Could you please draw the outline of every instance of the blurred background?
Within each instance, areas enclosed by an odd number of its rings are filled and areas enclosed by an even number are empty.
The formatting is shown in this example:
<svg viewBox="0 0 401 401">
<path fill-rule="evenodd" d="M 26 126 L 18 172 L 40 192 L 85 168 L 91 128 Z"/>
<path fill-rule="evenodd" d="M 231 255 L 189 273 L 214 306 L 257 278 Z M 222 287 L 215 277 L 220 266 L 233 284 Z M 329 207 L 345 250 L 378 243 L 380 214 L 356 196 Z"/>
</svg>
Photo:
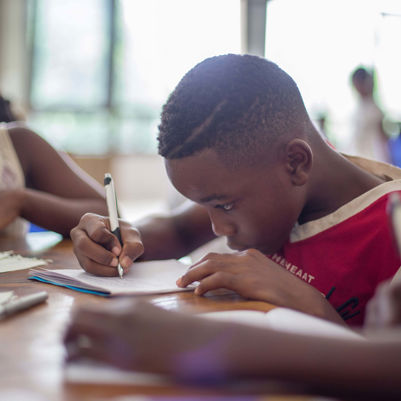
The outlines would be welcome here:
<svg viewBox="0 0 401 401">
<path fill-rule="evenodd" d="M 375 70 L 375 100 L 385 115 L 384 126 L 389 137 L 398 138 L 401 118 L 401 55 L 399 42 L 401 38 L 401 1 L 397 0 L 0 0 L 0 94 L 11 101 L 17 115 L 59 150 L 67 152 L 85 169 L 96 178 L 101 180 L 105 171 L 111 171 L 114 176 L 122 210 L 126 217 L 133 219 L 145 213 L 165 209 L 174 196 L 164 172 L 162 161 L 157 155 L 156 139 L 161 107 L 182 76 L 197 63 L 207 57 L 227 53 L 249 53 L 265 57 L 275 62 L 291 75 L 298 84 L 311 117 L 319 128 L 339 150 L 347 150 L 352 124 L 351 115 L 358 101 L 350 77 L 355 67 L 362 65 Z"/>
</svg>

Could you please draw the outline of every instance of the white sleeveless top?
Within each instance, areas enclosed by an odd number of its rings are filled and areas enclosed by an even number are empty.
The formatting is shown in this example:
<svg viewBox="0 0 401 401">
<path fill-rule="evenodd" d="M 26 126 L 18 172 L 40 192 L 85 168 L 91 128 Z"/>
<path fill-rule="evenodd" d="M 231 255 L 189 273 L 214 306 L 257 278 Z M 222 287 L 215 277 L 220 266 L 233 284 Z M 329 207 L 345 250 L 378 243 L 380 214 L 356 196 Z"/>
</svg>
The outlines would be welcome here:
<svg viewBox="0 0 401 401">
<path fill-rule="evenodd" d="M 0 124 L 0 190 L 24 187 L 25 185 L 25 180 L 22 168 L 7 130 L 7 124 Z M 28 226 L 28 222 L 21 218 L 17 218 L 13 222 L 3 229 L 0 230 L 0 235 L 23 236 L 26 234 Z"/>
</svg>

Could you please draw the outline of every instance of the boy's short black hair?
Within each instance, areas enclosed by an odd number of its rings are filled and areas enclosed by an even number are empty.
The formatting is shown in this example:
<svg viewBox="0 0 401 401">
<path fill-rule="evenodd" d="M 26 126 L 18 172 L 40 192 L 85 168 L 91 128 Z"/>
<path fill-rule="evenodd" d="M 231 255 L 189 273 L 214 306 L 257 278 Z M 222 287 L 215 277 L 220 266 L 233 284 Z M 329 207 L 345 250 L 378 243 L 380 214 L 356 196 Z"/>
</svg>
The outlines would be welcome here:
<svg viewBox="0 0 401 401">
<path fill-rule="evenodd" d="M 297 86 L 291 77 L 272 62 L 256 56 L 228 54 L 207 59 L 197 65 L 184 76 L 170 96 L 163 108 L 158 138 L 159 144 L 159 154 L 168 159 L 182 158 L 207 148 L 212 148 L 221 156 L 229 162 L 254 162 L 258 154 L 266 154 L 266 150 L 279 137 L 287 134 L 294 135 L 304 130 L 306 123 L 310 121 Z"/>
</svg>

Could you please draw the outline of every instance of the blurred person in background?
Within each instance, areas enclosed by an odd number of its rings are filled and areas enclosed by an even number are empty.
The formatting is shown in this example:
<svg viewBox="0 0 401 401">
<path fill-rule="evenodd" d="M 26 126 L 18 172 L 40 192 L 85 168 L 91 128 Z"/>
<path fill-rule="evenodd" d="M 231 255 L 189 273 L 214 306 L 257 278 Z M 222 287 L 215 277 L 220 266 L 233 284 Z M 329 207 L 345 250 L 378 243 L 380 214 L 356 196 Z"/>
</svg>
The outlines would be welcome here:
<svg viewBox="0 0 401 401">
<path fill-rule="evenodd" d="M 12 109 L 11 106 L 11 102 L 7 99 L 6 99 L 0 94 L 0 122 L 4 122 L 8 123 L 14 121 L 18 119 L 15 113 Z"/>
<path fill-rule="evenodd" d="M 352 120 L 351 149 L 349 153 L 384 162 L 390 162 L 390 158 L 388 146 L 388 138 L 383 128 L 383 121 L 384 115 L 382 111 L 378 106 L 374 98 L 374 77 L 373 72 L 363 67 L 357 67 L 351 75 L 352 84 L 358 95 L 358 105 L 354 113 Z"/>
<path fill-rule="evenodd" d="M 5 235 L 22 236 L 28 231 L 28 221 L 45 229 L 57 232 L 67 237 L 71 229 L 78 223 L 81 216 L 87 212 L 107 214 L 103 187 L 83 171 L 66 155 L 57 151 L 36 133 L 29 129 L 22 123 L 17 121 L 17 117 L 13 111 L 10 101 L 0 95 L 0 234 Z"/>
</svg>

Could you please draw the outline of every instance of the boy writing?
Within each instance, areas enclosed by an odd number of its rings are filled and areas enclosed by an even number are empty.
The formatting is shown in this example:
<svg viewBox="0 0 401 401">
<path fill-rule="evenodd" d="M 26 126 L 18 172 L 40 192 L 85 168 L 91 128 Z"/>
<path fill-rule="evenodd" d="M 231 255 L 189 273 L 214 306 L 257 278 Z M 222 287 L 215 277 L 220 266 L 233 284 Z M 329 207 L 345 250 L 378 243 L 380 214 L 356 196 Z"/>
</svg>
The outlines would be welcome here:
<svg viewBox="0 0 401 401">
<path fill-rule="evenodd" d="M 401 263 L 393 247 L 386 209 L 388 194 L 401 190 L 400 171 L 388 165 L 357 158 L 346 158 L 328 146 L 316 130 L 310 120 L 295 82 L 275 64 L 255 56 L 225 55 L 205 60 L 187 73 L 170 96 L 163 110 L 159 136 L 159 152 L 164 158 L 168 176 L 177 190 L 194 203 L 179 210 L 171 216 L 146 219 L 133 228 L 129 223 L 121 223 L 123 247 L 110 232 L 107 218 L 91 214 L 85 215 L 71 233 L 77 258 L 84 269 L 91 273 L 108 276 L 117 275 L 117 257 L 125 270 L 137 259 L 158 259 L 182 256 L 215 236 L 226 236 L 228 245 L 237 252 L 229 254 L 208 254 L 194 265 L 176 284 L 183 287 L 195 281 L 201 282 L 194 292 L 200 295 L 212 289 L 224 287 L 235 291 L 242 296 L 296 309 L 340 323 L 359 324 L 363 322 L 366 305 L 379 283 L 394 276 Z"/>
</svg>

